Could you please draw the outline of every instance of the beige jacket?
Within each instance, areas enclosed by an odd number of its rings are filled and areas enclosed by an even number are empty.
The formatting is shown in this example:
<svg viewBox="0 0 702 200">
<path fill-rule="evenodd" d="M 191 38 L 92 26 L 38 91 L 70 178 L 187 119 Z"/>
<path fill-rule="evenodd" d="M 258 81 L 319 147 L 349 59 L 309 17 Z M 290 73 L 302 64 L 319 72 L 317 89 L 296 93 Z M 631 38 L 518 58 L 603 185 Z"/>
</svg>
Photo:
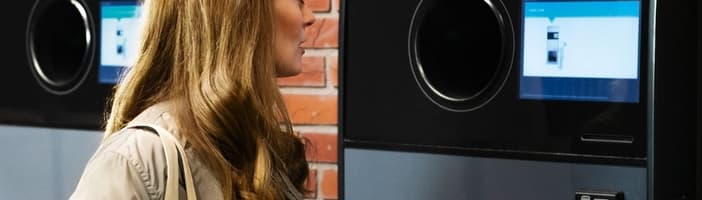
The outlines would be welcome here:
<svg viewBox="0 0 702 200">
<path fill-rule="evenodd" d="M 140 129 L 126 129 L 112 136 L 102 143 L 88 163 L 76 188 L 70 199 L 75 200 L 121 199 L 163 199 L 166 175 L 166 160 L 159 136 L 152 132 Z M 219 183 L 211 171 L 207 168 L 197 159 L 187 143 L 178 133 L 175 128 L 175 123 L 170 113 L 172 107 L 166 103 L 160 103 L 147 109 L 136 117 L 131 123 L 148 123 L 163 127 L 168 130 L 184 145 L 186 154 L 189 160 L 198 199 L 211 200 L 223 199 Z M 183 200 L 185 195 L 183 186 L 180 187 L 180 196 Z"/>
</svg>

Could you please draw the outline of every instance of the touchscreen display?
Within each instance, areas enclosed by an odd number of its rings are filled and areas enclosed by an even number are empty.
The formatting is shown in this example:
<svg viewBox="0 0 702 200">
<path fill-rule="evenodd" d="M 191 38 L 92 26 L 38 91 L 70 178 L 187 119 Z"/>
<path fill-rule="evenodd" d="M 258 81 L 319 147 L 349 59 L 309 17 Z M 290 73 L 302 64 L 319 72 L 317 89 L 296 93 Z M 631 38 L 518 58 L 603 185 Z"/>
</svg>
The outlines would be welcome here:
<svg viewBox="0 0 702 200">
<path fill-rule="evenodd" d="M 520 82 L 520 99 L 586 101 L 617 102 L 635 103 L 639 102 L 640 30 L 640 1 L 636 0 L 524 0 L 523 11 L 523 43 Z"/>
<path fill-rule="evenodd" d="M 108 84 L 116 84 L 120 79 L 120 75 L 130 66 L 135 62 L 136 54 L 138 50 L 139 37 L 139 31 L 138 18 L 140 5 L 135 1 L 134 2 L 116 1 L 102 1 L 100 4 L 101 37 L 100 42 L 100 62 L 98 78 L 99 83 Z"/>
</svg>

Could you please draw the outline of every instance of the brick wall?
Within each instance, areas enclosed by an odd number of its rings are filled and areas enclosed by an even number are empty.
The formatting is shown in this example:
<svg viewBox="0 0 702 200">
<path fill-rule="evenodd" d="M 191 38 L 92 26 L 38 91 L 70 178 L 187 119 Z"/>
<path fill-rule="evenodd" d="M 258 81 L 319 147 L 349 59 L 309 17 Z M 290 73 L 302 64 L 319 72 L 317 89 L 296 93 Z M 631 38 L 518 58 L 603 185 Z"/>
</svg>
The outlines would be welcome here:
<svg viewBox="0 0 702 200">
<path fill-rule="evenodd" d="M 337 188 L 337 101 L 338 88 L 337 75 L 339 6 L 339 0 L 304 0 L 306 4 L 314 11 L 317 19 L 313 25 L 307 29 L 308 41 L 302 45 L 307 49 L 302 61 L 303 65 L 302 73 L 294 77 L 282 78 L 278 80 L 295 130 L 311 141 L 311 148 L 307 155 L 310 166 L 310 175 L 307 188 L 313 192 L 307 195 L 307 199 L 338 199 Z"/>
</svg>

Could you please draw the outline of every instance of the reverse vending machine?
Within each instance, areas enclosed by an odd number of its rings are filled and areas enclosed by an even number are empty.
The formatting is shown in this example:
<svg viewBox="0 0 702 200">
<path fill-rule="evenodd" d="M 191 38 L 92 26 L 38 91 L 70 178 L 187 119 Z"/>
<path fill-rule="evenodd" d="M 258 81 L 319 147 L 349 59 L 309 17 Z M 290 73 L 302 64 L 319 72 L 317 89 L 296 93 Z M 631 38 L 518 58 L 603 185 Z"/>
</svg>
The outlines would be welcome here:
<svg viewBox="0 0 702 200">
<path fill-rule="evenodd" d="M 699 187 L 700 81 L 698 1 L 611 0 L 483 0 L 474 1 L 416 0 L 393 2 L 356 0 L 342 2 L 340 65 L 340 159 L 340 195 L 346 199 L 386 198 L 395 199 L 586 199 L 697 199 Z"/>
<path fill-rule="evenodd" d="M 4 94 L 0 101 L 0 123 L 4 124 L 64 128 L 71 128 L 95 130 L 102 128 L 108 98 L 121 73 L 131 65 L 137 52 L 139 3 L 135 0 L 32 0 L 12 3 L 0 17 L 6 29 L 0 35 L 4 40 L 4 65 L 0 71 L 0 87 Z"/>
</svg>

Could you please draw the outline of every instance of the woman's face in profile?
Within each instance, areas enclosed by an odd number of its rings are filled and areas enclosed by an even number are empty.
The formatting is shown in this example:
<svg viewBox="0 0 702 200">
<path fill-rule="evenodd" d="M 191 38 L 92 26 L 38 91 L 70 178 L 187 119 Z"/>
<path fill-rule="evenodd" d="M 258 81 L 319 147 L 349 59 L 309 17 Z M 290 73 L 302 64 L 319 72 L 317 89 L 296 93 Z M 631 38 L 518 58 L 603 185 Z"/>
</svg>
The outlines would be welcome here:
<svg viewBox="0 0 702 200">
<path fill-rule="evenodd" d="M 304 30 L 314 22 L 314 13 L 304 4 L 303 0 L 274 0 L 275 27 L 274 44 L 274 49 L 276 64 L 276 70 L 278 77 L 284 77 L 298 75 L 301 71 L 301 58 L 304 53 L 304 49 L 300 46 L 307 39 Z"/>
</svg>

